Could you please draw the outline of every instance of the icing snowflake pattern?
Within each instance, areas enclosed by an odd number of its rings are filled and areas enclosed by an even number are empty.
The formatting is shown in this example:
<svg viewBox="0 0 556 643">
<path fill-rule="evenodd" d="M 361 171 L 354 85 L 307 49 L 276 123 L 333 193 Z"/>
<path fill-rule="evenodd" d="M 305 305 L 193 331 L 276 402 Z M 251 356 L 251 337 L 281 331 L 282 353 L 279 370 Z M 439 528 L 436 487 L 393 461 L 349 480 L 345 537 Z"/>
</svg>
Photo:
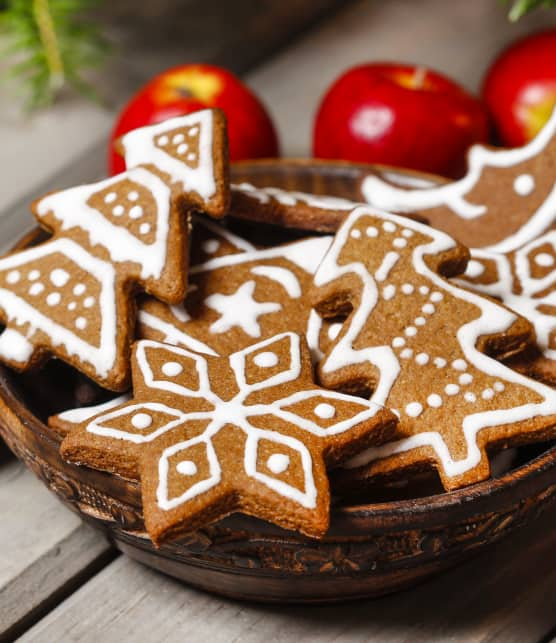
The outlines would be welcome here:
<svg viewBox="0 0 556 643">
<path fill-rule="evenodd" d="M 556 231 L 551 231 L 513 252 L 502 254 L 479 249 L 471 249 L 471 259 L 463 276 L 455 281 L 476 291 L 499 299 L 512 310 L 518 311 L 534 325 L 538 344 L 546 357 L 552 360 L 556 360 L 556 293 L 554 289 L 556 282 Z"/>
<path fill-rule="evenodd" d="M 358 455 L 348 466 L 354 468 L 366 466 L 370 475 L 381 470 L 381 461 L 416 449 L 424 453 L 423 460 L 436 462 L 444 485 L 453 489 L 474 475 L 477 480 L 488 476 L 488 462 L 483 452 L 488 436 L 481 433 L 504 425 L 507 437 L 524 422 L 549 429 L 555 422 L 556 395 L 552 389 L 516 373 L 482 352 L 488 345 L 488 338 L 507 332 L 517 320 L 515 315 L 491 301 L 457 287 L 438 274 L 461 254 L 455 242 L 445 234 L 407 219 L 361 207 L 353 211 L 340 229 L 332 246 L 315 275 L 317 309 L 324 315 L 334 312 L 326 309 L 339 289 L 352 302 L 353 310 L 339 329 L 335 328 L 319 367 L 320 379 L 325 386 L 338 389 L 351 380 L 367 381 L 372 391 L 371 400 L 395 409 L 400 418 L 399 431 L 401 439 Z"/>
<path fill-rule="evenodd" d="M 343 457 L 356 436 L 368 440 L 378 424 L 390 415 L 371 402 L 315 387 L 310 363 L 300 337 L 291 333 L 285 333 L 253 345 L 226 358 L 211 358 L 145 339 L 137 344 L 135 356 L 137 368 L 134 372 L 135 398 L 87 421 L 85 431 L 72 431 L 61 446 L 64 458 L 93 439 L 106 458 L 116 457 L 119 449 L 132 445 L 142 481 L 146 525 L 155 541 L 178 525 L 185 531 L 199 527 L 199 503 L 206 497 L 216 508 L 211 521 L 234 510 L 248 510 L 257 502 L 269 507 L 259 516 L 289 527 L 286 516 L 294 509 L 304 532 L 321 536 L 318 525 L 328 514 L 328 493 L 325 478 L 325 463 L 333 464 Z M 228 498 L 223 510 L 216 498 Z M 219 374 L 215 389 L 214 372 Z"/>
</svg>

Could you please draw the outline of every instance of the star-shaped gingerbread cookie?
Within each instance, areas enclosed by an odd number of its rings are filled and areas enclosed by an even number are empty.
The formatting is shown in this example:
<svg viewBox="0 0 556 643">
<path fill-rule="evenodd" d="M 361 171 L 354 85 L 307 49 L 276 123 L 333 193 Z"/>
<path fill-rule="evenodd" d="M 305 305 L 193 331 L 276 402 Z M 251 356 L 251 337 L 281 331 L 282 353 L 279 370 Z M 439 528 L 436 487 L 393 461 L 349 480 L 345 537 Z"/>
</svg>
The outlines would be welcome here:
<svg viewBox="0 0 556 643">
<path fill-rule="evenodd" d="M 238 510 L 318 538 L 324 534 L 328 528 L 329 490 L 325 465 L 333 466 L 372 444 L 379 444 L 392 435 L 395 417 L 375 403 L 315 387 L 308 348 L 303 338 L 293 333 L 284 333 L 252 345 L 223 359 L 203 355 L 145 339 L 135 346 L 133 366 L 134 395 L 130 401 L 77 423 L 61 443 L 61 454 L 67 460 L 141 480 L 144 516 L 147 530 L 155 543 L 182 535 Z"/>
</svg>

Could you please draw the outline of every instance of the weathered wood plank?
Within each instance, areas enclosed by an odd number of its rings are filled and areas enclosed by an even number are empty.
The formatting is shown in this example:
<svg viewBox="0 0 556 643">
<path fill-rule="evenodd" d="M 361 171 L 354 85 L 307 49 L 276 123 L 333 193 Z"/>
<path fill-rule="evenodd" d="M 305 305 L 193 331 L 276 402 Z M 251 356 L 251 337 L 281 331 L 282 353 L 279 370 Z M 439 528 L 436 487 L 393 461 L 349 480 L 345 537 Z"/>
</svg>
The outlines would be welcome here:
<svg viewBox="0 0 556 643">
<path fill-rule="evenodd" d="M 6 460 L 2 458 L 0 465 L 0 514 L 2 521 L 0 532 L 0 639 L 10 636 L 41 616 L 48 608 L 61 600 L 66 592 L 98 565 L 104 565 L 111 557 L 109 544 L 100 534 L 81 524 L 80 520 L 63 506 L 23 465 L 12 458 Z"/>
<path fill-rule="evenodd" d="M 334 606 L 309 607 L 252 605 L 220 599 L 181 585 L 123 557 L 112 563 L 36 625 L 23 637 L 21 641 L 44 641 L 57 640 L 86 642 L 99 640 L 198 641 L 256 643 L 261 640 L 309 642 L 347 641 L 416 642 L 454 640 L 480 642 L 526 643 L 539 641 L 556 623 L 556 538 L 553 515 L 548 516 L 470 562 L 412 590 L 381 599 Z"/>
</svg>

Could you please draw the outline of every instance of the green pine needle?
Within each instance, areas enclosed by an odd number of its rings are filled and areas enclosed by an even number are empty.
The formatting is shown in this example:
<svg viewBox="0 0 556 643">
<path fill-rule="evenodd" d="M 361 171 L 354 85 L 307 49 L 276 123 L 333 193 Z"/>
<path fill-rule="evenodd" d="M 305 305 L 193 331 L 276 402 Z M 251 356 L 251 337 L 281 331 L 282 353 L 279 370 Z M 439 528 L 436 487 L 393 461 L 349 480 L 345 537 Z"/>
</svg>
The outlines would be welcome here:
<svg viewBox="0 0 556 643">
<path fill-rule="evenodd" d="M 22 84 L 27 93 L 27 107 L 33 109 L 51 104 L 63 88 L 69 86 L 89 96 L 95 95 L 93 88 L 83 80 L 82 72 L 102 63 L 107 51 L 107 44 L 101 36 L 97 26 L 84 17 L 84 13 L 98 6 L 100 0 L 4 0 L 5 9 L 0 12 L 0 33 L 4 47 L 0 52 L 0 59 L 11 61 L 6 75 Z"/>
<path fill-rule="evenodd" d="M 535 9 L 542 8 L 549 8 L 556 5 L 556 0 L 504 0 L 505 4 L 511 5 L 508 15 L 510 21 L 515 22 L 517 21 L 526 14 Z"/>
</svg>

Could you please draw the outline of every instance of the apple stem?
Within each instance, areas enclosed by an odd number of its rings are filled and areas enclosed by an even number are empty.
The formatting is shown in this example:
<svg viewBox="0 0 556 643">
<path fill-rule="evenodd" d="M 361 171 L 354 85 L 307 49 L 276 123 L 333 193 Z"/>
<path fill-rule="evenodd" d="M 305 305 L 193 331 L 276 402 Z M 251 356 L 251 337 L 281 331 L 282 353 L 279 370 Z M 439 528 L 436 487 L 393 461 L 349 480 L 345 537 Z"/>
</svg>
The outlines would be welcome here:
<svg viewBox="0 0 556 643">
<path fill-rule="evenodd" d="M 422 88 L 428 69 L 424 66 L 419 66 L 415 68 L 415 69 L 412 81 L 413 87 L 417 89 Z"/>
</svg>

